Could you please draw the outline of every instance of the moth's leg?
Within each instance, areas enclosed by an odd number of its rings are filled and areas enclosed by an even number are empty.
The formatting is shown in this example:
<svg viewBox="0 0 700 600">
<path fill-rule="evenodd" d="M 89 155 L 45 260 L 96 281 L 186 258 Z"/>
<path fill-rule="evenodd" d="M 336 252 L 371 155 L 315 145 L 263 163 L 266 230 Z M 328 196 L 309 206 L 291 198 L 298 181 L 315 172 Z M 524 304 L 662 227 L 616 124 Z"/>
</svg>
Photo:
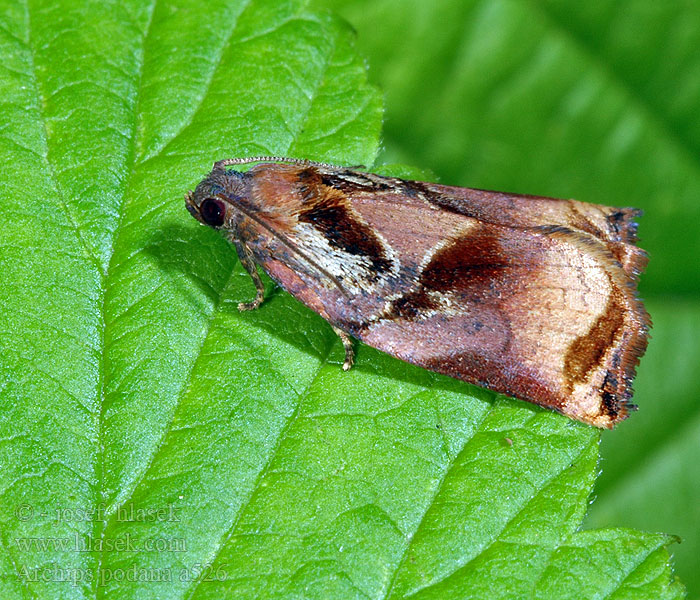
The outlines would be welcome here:
<svg viewBox="0 0 700 600">
<path fill-rule="evenodd" d="M 264 299 L 264 285 L 257 270 L 255 261 L 252 254 L 246 246 L 238 238 L 233 238 L 232 240 L 236 248 L 241 263 L 252 279 L 256 288 L 256 298 L 251 302 L 237 304 L 239 311 L 243 311 L 252 310 L 258 308 Z"/>
<path fill-rule="evenodd" d="M 333 330 L 340 338 L 343 344 L 345 352 L 345 360 L 342 369 L 345 371 L 349 370 L 352 366 L 354 361 L 354 349 L 352 340 L 345 332 L 334 326 L 332 326 Z"/>
</svg>

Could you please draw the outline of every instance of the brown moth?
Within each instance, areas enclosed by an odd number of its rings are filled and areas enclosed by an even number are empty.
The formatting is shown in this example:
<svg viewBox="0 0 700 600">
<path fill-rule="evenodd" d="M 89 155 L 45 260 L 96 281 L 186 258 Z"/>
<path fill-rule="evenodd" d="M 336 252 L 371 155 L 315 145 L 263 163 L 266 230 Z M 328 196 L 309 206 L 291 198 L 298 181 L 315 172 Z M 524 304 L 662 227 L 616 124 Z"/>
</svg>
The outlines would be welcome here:
<svg viewBox="0 0 700 600">
<path fill-rule="evenodd" d="M 260 265 L 278 284 L 329 322 L 342 339 L 346 351 L 345 370 L 353 364 L 351 336 L 402 360 L 546 407 L 594 426 L 609 428 L 628 416 L 635 368 L 646 347 L 650 320 L 636 292 L 638 276 L 648 261 L 644 251 L 635 246 L 638 210 L 541 197 L 493 192 L 398 179 L 312 161 L 274 157 L 219 160 L 209 175 L 186 198 L 187 209 L 202 223 L 227 232 L 258 291 L 254 301 L 238 306 L 241 311 L 259 307 L 265 290 L 255 265 Z M 226 169 L 229 165 L 260 163 L 245 172 Z"/>
</svg>

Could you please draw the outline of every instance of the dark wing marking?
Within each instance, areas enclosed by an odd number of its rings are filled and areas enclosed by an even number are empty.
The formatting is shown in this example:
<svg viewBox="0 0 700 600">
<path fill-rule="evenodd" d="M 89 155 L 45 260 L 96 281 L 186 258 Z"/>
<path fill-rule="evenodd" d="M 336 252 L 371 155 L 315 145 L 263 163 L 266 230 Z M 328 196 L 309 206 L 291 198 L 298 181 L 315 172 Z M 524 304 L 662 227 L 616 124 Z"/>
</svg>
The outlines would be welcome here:
<svg viewBox="0 0 700 600">
<path fill-rule="evenodd" d="M 365 256 L 370 263 L 374 272 L 378 276 L 390 270 L 393 262 L 388 258 L 384 245 L 378 238 L 370 226 L 360 220 L 358 215 L 354 214 L 344 197 L 327 195 L 315 201 L 310 201 L 298 214 L 299 221 L 312 224 L 323 237 L 328 241 L 329 245 L 341 251 L 356 256 Z"/>
</svg>

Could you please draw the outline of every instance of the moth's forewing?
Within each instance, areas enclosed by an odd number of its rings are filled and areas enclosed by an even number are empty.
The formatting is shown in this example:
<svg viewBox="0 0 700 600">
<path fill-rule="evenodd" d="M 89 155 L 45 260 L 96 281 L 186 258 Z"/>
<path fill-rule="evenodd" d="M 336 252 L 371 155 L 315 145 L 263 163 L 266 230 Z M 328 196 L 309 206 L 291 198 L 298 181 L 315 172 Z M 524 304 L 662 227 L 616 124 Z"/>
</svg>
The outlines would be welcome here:
<svg viewBox="0 0 700 600">
<path fill-rule="evenodd" d="M 343 169 L 305 165 L 262 164 L 246 173 L 247 211 L 255 211 L 255 220 L 244 219 L 238 233 L 265 270 L 292 294 L 333 324 L 372 346 L 403 360 L 550 408 L 599 427 L 609 427 L 626 417 L 635 367 L 646 346 L 649 318 L 636 295 L 636 280 L 647 258 L 635 245 L 635 211 L 546 198 L 512 195 L 394 179 Z"/>
</svg>

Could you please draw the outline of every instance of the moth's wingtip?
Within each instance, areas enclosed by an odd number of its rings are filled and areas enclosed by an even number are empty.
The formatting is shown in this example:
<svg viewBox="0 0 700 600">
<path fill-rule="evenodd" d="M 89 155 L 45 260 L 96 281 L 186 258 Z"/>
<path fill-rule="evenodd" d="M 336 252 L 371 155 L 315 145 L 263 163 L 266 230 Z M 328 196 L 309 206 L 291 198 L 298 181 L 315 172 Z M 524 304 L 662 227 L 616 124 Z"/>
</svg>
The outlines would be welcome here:
<svg viewBox="0 0 700 600">
<path fill-rule="evenodd" d="M 606 218 L 609 225 L 620 237 L 623 242 L 631 244 L 635 244 L 638 240 L 638 229 L 639 225 L 637 219 L 643 215 L 643 210 L 633 207 L 615 208 Z"/>
<path fill-rule="evenodd" d="M 611 422 L 610 429 L 614 428 L 622 422 L 626 420 L 631 414 L 635 412 L 640 408 L 635 404 L 627 400 L 622 400 L 617 414 Z"/>
</svg>

